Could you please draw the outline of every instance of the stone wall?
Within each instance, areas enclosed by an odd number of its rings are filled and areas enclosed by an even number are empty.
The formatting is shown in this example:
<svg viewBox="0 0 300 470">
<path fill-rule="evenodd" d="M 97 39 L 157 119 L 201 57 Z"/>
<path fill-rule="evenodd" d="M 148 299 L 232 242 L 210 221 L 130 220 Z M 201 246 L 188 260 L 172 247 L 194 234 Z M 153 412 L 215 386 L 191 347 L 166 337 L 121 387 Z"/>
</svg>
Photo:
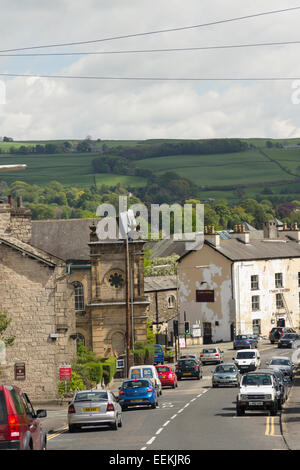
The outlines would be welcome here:
<svg viewBox="0 0 300 470">
<path fill-rule="evenodd" d="M 172 290 L 149 292 L 145 292 L 146 297 L 150 300 L 150 304 L 148 308 L 147 313 L 152 322 L 156 323 L 156 321 L 166 323 L 177 315 L 177 290 L 170 289 Z M 158 330 L 162 330 L 162 326 L 158 326 Z"/>
</svg>

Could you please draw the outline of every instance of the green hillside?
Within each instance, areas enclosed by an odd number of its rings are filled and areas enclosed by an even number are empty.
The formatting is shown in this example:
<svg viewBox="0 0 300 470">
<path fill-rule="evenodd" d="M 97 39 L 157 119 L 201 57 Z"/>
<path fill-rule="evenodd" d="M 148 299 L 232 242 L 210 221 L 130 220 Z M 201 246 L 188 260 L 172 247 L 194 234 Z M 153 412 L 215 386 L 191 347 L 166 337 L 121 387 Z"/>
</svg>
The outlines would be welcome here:
<svg viewBox="0 0 300 470">
<path fill-rule="evenodd" d="M 136 170 L 151 170 L 152 174 L 157 176 L 169 171 L 177 173 L 180 178 L 187 178 L 198 186 L 198 198 L 221 198 L 234 199 L 238 197 L 236 192 L 240 185 L 244 197 L 254 197 L 266 195 L 285 195 L 293 199 L 300 199 L 300 191 L 298 178 L 300 182 L 300 147 L 295 149 L 283 148 L 283 146 L 295 146 L 300 143 L 300 139 L 239 139 L 248 144 L 248 150 L 226 153 L 170 155 L 139 159 L 129 159 Z M 21 171 L 2 173 L 0 179 L 10 184 L 15 181 L 24 181 L 30 184 L 46 185 L 50 181 L 57 181 L 65 185 L 81 187 L 91 186 L 96 179 L 97 184 L 105 184 L 112 187 L 118 183 L 125 187 L 144 187 L 147 183 L 147 176 L 132 176 L 134 172 L 130 174 L 119 173 L 94 173 L 92 161 L 113 150 L 115 157 L 121 148 L 135 147 L 140 150 L 147 147 L 163 144 L 174 144 L 193 141 L 174 139 L 153 139 L 141 141 L 135 140 L 109 140 L 91 141 L 92 151 L 82 152 L 75 151 L 75 147 L 81 140 L 67 140 L 72 147 L 72 151 L 50 154 L 20 154 L 11 153 L 13 146 L 15 153 L 22 146 L 28 147 L 38 145 L 56 144 L 61 145 L 66 141 L 60 140 L 52 141 L 0 142 L 0 164 L 9 164 L 18 163 L 27 165 L 27 170 Z"/>
</svg>

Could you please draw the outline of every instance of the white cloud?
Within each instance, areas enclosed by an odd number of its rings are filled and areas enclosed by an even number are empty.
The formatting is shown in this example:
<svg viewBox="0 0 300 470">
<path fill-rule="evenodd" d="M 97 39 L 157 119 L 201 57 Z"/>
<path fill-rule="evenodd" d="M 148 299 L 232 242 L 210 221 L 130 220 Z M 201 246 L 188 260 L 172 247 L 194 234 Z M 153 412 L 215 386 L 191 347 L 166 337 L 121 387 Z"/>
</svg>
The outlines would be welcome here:
<svg viewBox="0 0 300 470">
<path fill-rule="evenodd" d="M 292 103 L 292 82 L 187 82 L 96 80 L 75 80 L 12 78 L 6 80 L 6 105 L 0 105 L 1 135 L 10 135 L 17 139 L 84 138 L 87 134 L 104 139 L 247 137 L 284 137 L 296 136 L 300 126 L 299 107 Z M 2 36 L 1 49 L 95 39 L 198 24 L 294 6 L 275 0 L 254 1 L 247 5 L 231 0 L 202 1 L 156 0 L 149 2 L 144 0 L 122 1 L 89 0 L 85 2 L 62 0 L 45 3 L 37 0 L 29 0 L 21 7 L 19 1 L 14 0 L 6 6 L 2 19 Z M 2 72 L 130 77 L 239 77 L 300 76 L 298 61 L 299 45 L 294 46 L 233 49 L 224 50 L 151 54 L 120 54 L 69 58 L 2 58 Z M 298 30 L 300 11 L 284 13 L 208 27 L 73 47 L 56 48 L 57 51 L 110 50 L 186 47 L 221 44 L 231 44 L 291 40 L 296 39 L 292 32 Z M 39 51 L 50 52 L 52 48 Z"/>
</svg>

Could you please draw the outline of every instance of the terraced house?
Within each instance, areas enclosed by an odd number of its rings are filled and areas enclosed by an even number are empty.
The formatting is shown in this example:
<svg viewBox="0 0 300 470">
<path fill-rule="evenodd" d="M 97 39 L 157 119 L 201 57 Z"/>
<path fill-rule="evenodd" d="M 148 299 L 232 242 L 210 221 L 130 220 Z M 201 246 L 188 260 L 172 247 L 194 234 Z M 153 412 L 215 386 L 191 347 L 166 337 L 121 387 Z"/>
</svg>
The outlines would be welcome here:
<svg viewBox="0 0 300 470">
<path fill-rule="evenodd" d="M 183 322 L 184 313 L 191 324 L 197 323 L 201 325 L 203 343 L 232 340 L 236 333 L 256 333 L 266 336 L 273 326 L 290 326 L 298 329 L 300 325 L 300 232 L 296 224 L 288 229 L 285 225 L 279 226 L 275 220 L 265 223 L 263 231 L 247 231 L 244 226 L 236 226 L 234 232 L 229 234 L 228 239 L 221 239 L 220 234 L 215 232 L 214 227 L 205 227 L 205 243 L 201 249 L 185 253 L 180 257 L 178 273 L 180 321 Z"/>
</svg>

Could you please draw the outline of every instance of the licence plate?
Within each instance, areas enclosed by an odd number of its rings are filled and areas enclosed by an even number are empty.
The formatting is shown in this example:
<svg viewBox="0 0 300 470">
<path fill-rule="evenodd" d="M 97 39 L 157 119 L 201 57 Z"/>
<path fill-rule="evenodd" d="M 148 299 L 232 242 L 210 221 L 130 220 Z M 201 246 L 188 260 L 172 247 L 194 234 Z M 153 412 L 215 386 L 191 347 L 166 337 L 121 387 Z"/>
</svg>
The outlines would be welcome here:
<svg viewBox="0 0 300 470">
<path fill-rule="evenodd" d="M 99 411 L 99 408 L 84 408 L 83 411 L 86 412 L 92 412 Z"/>
<path fill-rule="evenodd" d="M 265 403 L 261 402 L 257 401 L 259 402 L 249 402 L 249 405 L 252 406 L 263 406 L 263 404 Z"/>
<path fill-rule="evenodd" d="M 135 403 L 139 403 L 143 401 L 144 400 L 138 399 L 134 399 L 130 400 L 130 402 Z"/>
<path fill-rule="evenodd" d="M 161 378 L 164 379 L 167 377 L 164 375 L 163 374 Z"/>
<path fill-rule="evenodd" d="M 182 375 L 192 375 L 192 373 L 190 372 L 186 372 Z"/>
</svg>

